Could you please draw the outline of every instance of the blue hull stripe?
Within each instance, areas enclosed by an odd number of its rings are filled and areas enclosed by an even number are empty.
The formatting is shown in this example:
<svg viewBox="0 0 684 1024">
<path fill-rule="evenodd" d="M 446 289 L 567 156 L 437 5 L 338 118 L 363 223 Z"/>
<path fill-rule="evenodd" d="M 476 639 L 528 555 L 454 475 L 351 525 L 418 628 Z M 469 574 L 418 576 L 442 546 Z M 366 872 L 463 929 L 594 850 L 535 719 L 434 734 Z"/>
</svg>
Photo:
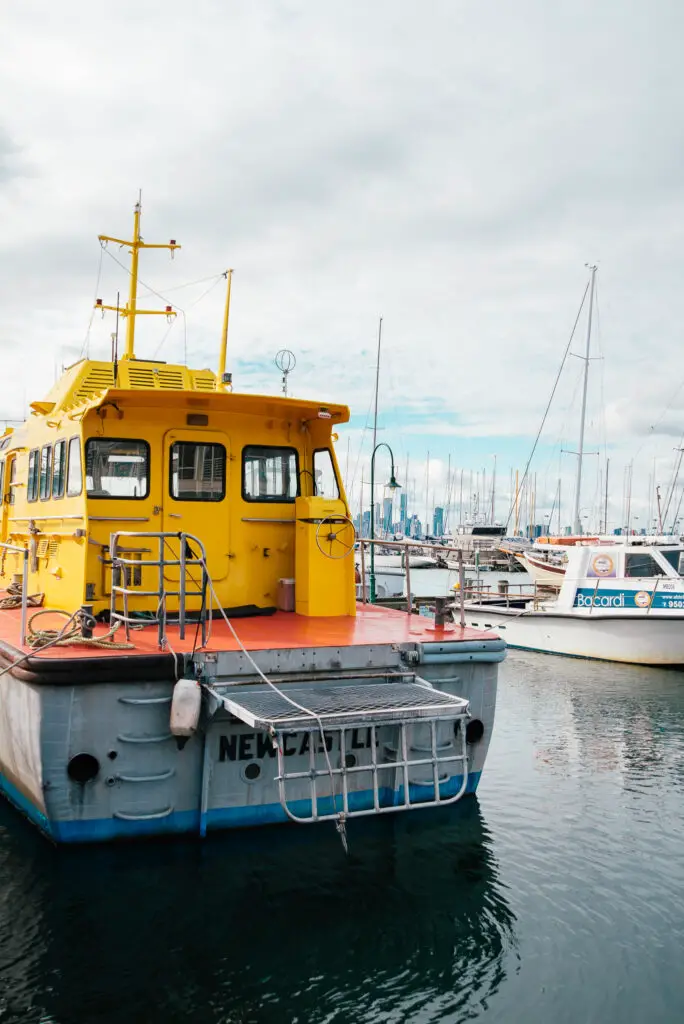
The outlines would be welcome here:
<svg viewBox="0 0 684 1024">
<path fill-rule="evenodd" d="M 128 821 L 112 818 L 69 820 L 51 820 L 18 790 L 4 775 L 0 774 L 0 791 L 34 824 L 45 834 L 59 843 L 84 843 L 188 833 L 199 834 L 200 818 L 199 810 L 174 811 L 167 818 L 144 821 Z M 206 815 L 207 828 L 211 830 L 249 827 L 290 822 L 280 803 L 257 806 L 211 808 Z M 350 810 L 370 809 L 373 805 L 372 790 L 349 794 Z M 402 786 L 398 791 L 380 790 L 380 806 L 402 805 L 404 796 Z M 432 795 L 433 787 L 410 785 L 410 798 L 415 801 Z M 440 793 L 445 798 L 453 794 L 460 788 L 462 777 L 458 776 L 441 786 Z M 304 816 L 310 814 L 310 800 L 299 800 L 289 804 L 292 813 Z M 466 793 L 475 793 L 482 772 L 474 772 L 469 775 Z M 320 813 L 329 813 L 332 809 L 332 798 L 319 799 Z"/>
</svg>

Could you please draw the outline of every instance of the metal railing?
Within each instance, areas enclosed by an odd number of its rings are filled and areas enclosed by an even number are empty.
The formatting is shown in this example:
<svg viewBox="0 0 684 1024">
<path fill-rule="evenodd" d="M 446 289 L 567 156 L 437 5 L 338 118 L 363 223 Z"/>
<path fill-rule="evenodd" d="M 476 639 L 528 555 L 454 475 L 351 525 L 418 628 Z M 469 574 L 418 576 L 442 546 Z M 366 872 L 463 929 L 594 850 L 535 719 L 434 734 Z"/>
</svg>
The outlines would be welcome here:
<svg viewBox="0 0 684 1024">
<path fill-rule="evenodd" d="M 404 551 L 403 567 L 406 575 L 406 613 L 411 614 L 413 610 L 413 605 L 410 581 L 410 556 L 409 549 L 416 547 L 415 543 L 410 541 L 390 541 L 379 539 L 362 538 L 357 536 L 357 541 L 359 548 L 361 566 L 360 571 L 361 600 L 363 604 L 369 603 L 366 598 L 366 572 L 365 549 L 366 545 L 379 545 L 385 547 L 394 548 Z M 458 555 L 459 587 L 460 614 L 461 626 L 465 625 L 464 593 L 465 585 L 463 550 L 454 546 L 441 545 L 435 546 L 434 550 L 453 552 Z M 377 568 L 373 571 L 378 574 Z"/>
<path fill-rule="evenodd" d="M 21 603 L 21 642 L 23 646 L 26 642 L 27 634 L 28 585 L 29 567 L 29 549 L 0 541 L 0 546 L 3 550 L 21 554 L 23 559 Z"/>
<path fill-rule="evenodd" d="M 409 743 L 407 728 L 417 726 L 415 721 L 402 721 L 390 723 L 399 731 L 398 745 L 391 760 L 378 760 L 378 731 L 384 723 L 374 723 L 368 726 L 370 734 L 370 763 L 348 764 L 346 734 L 351 734 L 353 726 L 329 730 L 329 735 L 339 734 L 340 766 L 329 766 L 317 762 L 315 752 L 319 727 L 315 724 L 297 730 L 310 733 L 309 765 L 306 770 L 288 771 L 285 764 L 283 734 L 277 729 L 275 733 L 277 753 L 279 798 L 281 805 L 290 819 L 298 823 L 308 824 L 335 817 L 340 812 L 347 818 L 391 813 L 449 805 L 458 801 L 464 795 L 468 782 L 468 762 L 466 725 L 469 715 L 467 702 L 463 701 L 463 708 L 449 720 L 455 731 L 455 742 L 444 750 L 437 738 L 437 726 L 443 719 L 419 719 L 418 724 L 429 730 L 429 742 L 425 748 L 417 748 Z M 295 812 L 290 806 L 286 784 L 307 782 L 309 786 L 311 810 L 309 814 Z M 372 806 L 358 808 L 350 805 L 357 792 L 349 786 L 349 779 L 362 775 L 371 777 Z M 451 781 L 455 774 L 460 781 L 455 793 L 443 794 L 442 787 Z M 422 767 L 428 770 L 430 779 L 411 781 L 409 775 Z M 331 794 L 320 795 L 318 791 L 318 781 L 333 782 Z M 386 802 L 381 799 L 381 792 L 391 790 L 391 799 Z M 425 756 L 410 758 L 410 749 L 422 751 Z M 335 793 L 334 779 L 341 779 L 341 793 Z"/>
<path fill-rule="evenodd" d="M 110 553 L 112 573 L 110 621 L 123 623 L 129 639 L 131 625 L 140 625 L 142 621 L 152 624 L 157 624 L 159 644 L 163 645 L 167 624 L 178 625 L 180 639 L 184 639 L 187 620 L 186 601 L 188 597 L 201 597 L 199 617 L 203 646 L 207 638 L 207 607 L 208 579 L 205 548 L 199 538 L 188 533 L 168 532 L 118 531 L 110 535 Z M 129 558 L 119 553 L 119 542 L 121 538 L 157 539 L 159 543 L 158 559 Z M 157 597 L 157 610 L 153 617 L 142 620 L 129 614 L 129 601 L 131 597 Z M 144 590 L 131 584 L 134 570 L 139 570 L 142 585 L 142 571 L 155 567 L 158 572 L 158 585 L 156 590 Z M 179 569 L 178 590 L 168 589 L 165 573 L 167 569 L 175 567 Z M 178 619 L 168 618 L 166 602 L 169 597 L 178 597 Z M 179 557 L 175 557 L 171 544 L 172 540 L 179 543 Z M 194 578 L 188 567 L 195 567 L 201 575 L 201 581 Z M 117 595 L 122 599 L 122 611 L 117 610 Z M 187 589 L 188 578 L 197 589 Z M 199 556 L 194 553 L 191 544 L 199 549 Z M 167 556 L 168 549 L 172 557 Z"/>
</svg>

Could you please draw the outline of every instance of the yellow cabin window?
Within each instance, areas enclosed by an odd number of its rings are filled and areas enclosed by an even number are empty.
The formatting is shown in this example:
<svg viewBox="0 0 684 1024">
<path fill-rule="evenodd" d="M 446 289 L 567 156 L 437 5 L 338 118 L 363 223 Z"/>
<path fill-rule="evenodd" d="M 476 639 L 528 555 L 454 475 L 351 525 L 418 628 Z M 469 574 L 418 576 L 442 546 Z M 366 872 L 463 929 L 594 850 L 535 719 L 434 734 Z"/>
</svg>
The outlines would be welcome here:
<svg viewBox="0 0 684 1024">
<path fill-rule="evenodd" d="M 55 443 L 54 448 L 52 483 L 52 498 L 62 498 L 64 494 L 65 484 L 66 454 L 66 442 L 62 440 Z"/>
<path fill-rule="evenodd" d="M 146 441 L 140 440 L 101 438 L 91 438 L 86 443 L 86 488 L 88 497 L 100 499 L 112 498 L 128 500 L 139 500 L 147 497 L 149 492 L 149 446 Z"/>
<path fill-rule="evenodd" d="M 52 445 L 46 445 L 41 449 L 40 466 L 40 499 L 43 500 L 50 498 L 51 490 Z"/>
<path fill-rule="evenodd" d="M 339 498 L 340 493 L 331 453 L 328 448 L 315 450 L 313 457 L 313 464 L 315 487 L 315 495 L 328 498 Z"/>
<path fill-rule="evenodd" d="M 27 491 L 27 500 L 34 503 L 38 497 L 39 467 L 39 449 L 29 452 Z"/>
<path fill-rule="evenodd" d="M 74 437 L 69 440 L 68 453 L 67 486 L 67 497 L 73 497 L 80 495 L 82 490 L 82 470 L 80 437 Z"/>
<path fill-rule="evenodd" d="M 246 446 L 243 450 L 243 462 L 242 495 L 244 500 L 254 502 L 293 502 L 299 493 L 298 482 L 298 454 L 296 449 L 283 447 L 259 446 Z"/>
<path fill-rule="evenodd" d="M 223 445 L 214 443 L 177 442 L 171 445 L 170 456 L 170 494 L 173 499 L 188 501 L 221 501 L 225 497 L 226 461 L 226 450 Z"/>
<path fill-rule="evenodd" d="M 16 476 L 16 458 L 12 457 L 10 466 L 8 488 L 9 493 L 8 498 L 10 506 L 15 504 Z"/>
</svg>

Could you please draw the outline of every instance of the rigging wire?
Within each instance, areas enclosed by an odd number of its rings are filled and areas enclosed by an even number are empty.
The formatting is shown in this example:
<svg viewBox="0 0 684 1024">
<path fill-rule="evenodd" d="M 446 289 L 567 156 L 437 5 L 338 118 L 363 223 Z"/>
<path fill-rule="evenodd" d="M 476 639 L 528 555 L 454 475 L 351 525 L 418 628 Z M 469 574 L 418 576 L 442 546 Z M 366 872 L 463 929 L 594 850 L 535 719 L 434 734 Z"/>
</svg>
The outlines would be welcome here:
<svg viewBox="0 0 684 1024">
<path fill-rule="evenodd" d="M 104 248 L 100 242 L 100 249 L 101 249 L 97 274 L 94 298 L 87 328 L 83 343 L 81 349 L 79 358 L 89 357 L 89 349 L 90 335 L 96 310 L 96 303 L 100 288 L 100 284 L 103 262 Z"/>
<path fill-rule="evenodd" d="M 153 288 L 138 275 L 138 282 L 148 289 L 148 294 L 154 295 L 166 304 L 171 305 L 166 296 Z M 130 276 L 132 276 L 131 270 L 111 252 L 107 245 L 101 242 L 102 248 L 113 261 Z M 180 306 L 173 304 L 178 311 L 182 311 Z"/>
<path fill-rule="evenodd" d="M 207 277 L 183 284 L 164 289 L 166 294 L 187 288 L 197 285 L 216 280 L 217 281 L 224 277 L 224 273 L 220 273 L 220 274 Z M 143 292 L 138 298 L 145 298 L 152 294 L 156 294 L 150 290 L 149 292 Z"/>
<path fill-rule="evenodd" d="M 646 437 L 642 442 L 633 458 L 636 459 L 650 439 L 654 436 L 656 429 L 663 420 L 672 407 L 675 400 L 684 386 L 684 379 L 682 379 L 668 401 L 658 419 L 651 425 L 650 430 Z"/>
<path fill-rule="evenodd" d="M 167 296 L 154 288 L 138 276 L 138 280 L 148 291 L 141 294 L 140 299 L 153 294 L 167 305 L 172 305 L 181 315 L 183 323 L 184 362 L 187 366 L 187 325 L 186 310 L 175 303 L 170 303 Z M 224 277 L 223 273 L 175 287 L 167 291 L 177 290 L 208 281 L 212 281 L 211 285 L 195 300 L 191 303 L 189 308 L 193 308 L 207 295 L 213 290 Z M 114 262 L 131 277 L 131 270 L 113 254 L 106 245 L 100 242 L 102 253 L 106 252 Z M 175 319 L 156 348 L 153 359 L 157 355 L 168 338 L 175 323 Z M 95 311 L 91 315 L 91 323 Z"/>
<path fill-rule="evenodd" d="M 525 482 L 533 458 L 561 377 L 582 311 L 591 282 L 587 282 L 585 289 L 561 363 L 554 382 L 553 386 L 544 414 L 522 477 L 519 483 L 515 498 L 511 505 L 506 523 L 506 533 L 514 511 L 515 503 Z"/>
</svg>

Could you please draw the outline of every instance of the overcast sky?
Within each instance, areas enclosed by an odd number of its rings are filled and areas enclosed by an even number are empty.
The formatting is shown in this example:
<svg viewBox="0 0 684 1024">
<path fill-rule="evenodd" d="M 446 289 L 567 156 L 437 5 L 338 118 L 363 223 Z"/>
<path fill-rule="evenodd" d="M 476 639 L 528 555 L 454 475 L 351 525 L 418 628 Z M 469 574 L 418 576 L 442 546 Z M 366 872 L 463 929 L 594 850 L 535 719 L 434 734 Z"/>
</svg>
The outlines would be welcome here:
<svg viewBox="0 0 684 1024">
<path fill-rule="evenodd" d="M 634 458 L 634 511 L 643 526 L 649 513 L 648 479 L 656 457 L 657 479 L 665 491 L 684 428 L 684 348 L 682 344 L 684 245 L 684 6 L 675 0 L 463 2 L 459 0 L 324 3 L 265 0 L 118 0 L 25 1 L 2 7 L 0 61 L 0 416 L 15 417 L 51 386 L 57 366 L 77 359 L 84 348 L 100 260 L 99 232 L 127 237 L 138 188 L 143 188 L 144 236 L 152 242 L 176 238 L 184 246 L 172 263 L 166 254 L 144 254 L 140 277 L 184 310 L 157 357 L 214 367 L 222 314 L 222 282 L 204 295 L 222 269 L 235 267 L 229 362 L 238 389 L 275 391 L 280 383 L 272 357 L 285 346 L 297 355 L 291 389 L 302 396 L 346 401 L 354 412 L 351 429 L 339 437 L 338 454 L 357 490 L 369 447 L 366 423 L 372 395 L 378 316 L 384 316 L 379 436 L 392 445 L 419 513 L 424 506 L 426 452 L 431 458 L 430 502 L 443 498 L 447 461 L 469 473 L 498 465 L 497 518 L 506 519 L 510 469 L 526 462 L 587 282 L 586 262 L 599 262 L 597 316 L 589 397 L 588 458 L 582 508 L 591 516 L 604 458 L 611 457 L 611 527 L 622 518 L 624 467 Z M 559 471 L 563 476 L 563 520 L 568 522 L 574 458 L 559 451 L 577 448 L 580 360 L 569 359 L 535 462 L 540 515 L 551 510 Z M 127 289 L 126 274 L 105 253 L 98 290 L 106 303 Z M 151 317 L 139 330 L 138 356 L 156 353 L 168 326 Z M 87 340 L 92 357 L 107 357 L 113 323 L 95 318 Z M 575 350 L 582 351 L 586 324 L 580 322 Z"/>
</svg>

